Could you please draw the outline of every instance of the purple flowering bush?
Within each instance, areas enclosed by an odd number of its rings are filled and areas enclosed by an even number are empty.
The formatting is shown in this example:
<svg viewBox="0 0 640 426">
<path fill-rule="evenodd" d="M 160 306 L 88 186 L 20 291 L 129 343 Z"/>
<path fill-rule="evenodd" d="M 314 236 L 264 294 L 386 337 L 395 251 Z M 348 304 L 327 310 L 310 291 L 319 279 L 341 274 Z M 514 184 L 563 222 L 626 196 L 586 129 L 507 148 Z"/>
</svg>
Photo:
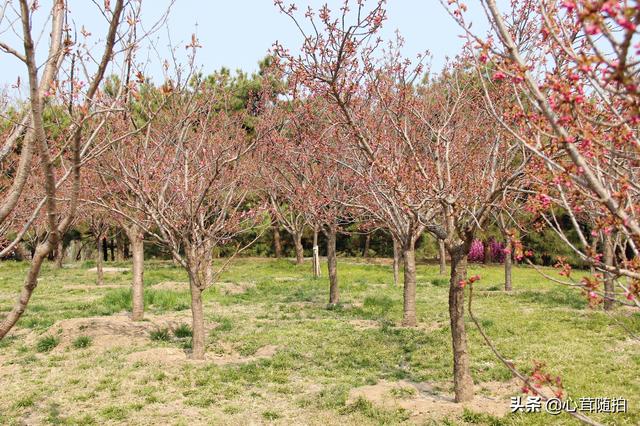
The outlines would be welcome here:
<svg viewBox="0 0 640 426">
<path fill-rule="evenodd" d="M 484 258 L 484 243 L 480 240 L 477 239 L 472 242 L 469 252 L 468 260 L 472 262 L 482 262 Z"/>
<path fill-rule="evenodd" d="M 485 244 L 488 244 L 493 262 L 501 263 L 504 262 L 505 254 L 504 250 L 505 248 L 504 244 L 492 238 L 488 241 L 483 243 L 483 241 L 477 239 L 472 242 L 471 246 L 469 251 L 468 260 L 472 262 L 484 262 L 484 252 Z"/>
</svg>

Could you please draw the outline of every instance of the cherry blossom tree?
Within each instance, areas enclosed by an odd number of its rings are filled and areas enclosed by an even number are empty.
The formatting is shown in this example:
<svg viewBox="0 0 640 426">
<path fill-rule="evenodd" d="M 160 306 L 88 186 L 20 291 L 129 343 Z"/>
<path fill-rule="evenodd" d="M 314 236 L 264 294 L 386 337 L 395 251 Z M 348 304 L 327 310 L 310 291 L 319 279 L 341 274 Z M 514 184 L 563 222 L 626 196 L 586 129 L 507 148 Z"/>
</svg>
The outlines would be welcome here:
<svg viewBox="0 0 640 426">
<path fill-rule="evenodd" d="M 58 241 L 71 223 L 77 209 L 80 186 L 80 174 L 84 158 L 93 146 L 95 133 L 87 132 L 87 125 L 92 121 L 94 130 L 101 123 L 105 123 L 116 107 L 113 103 L 102 102 L 100 86 L 108 66 L 112 61 L 115 53 L 130 53 L 135 47 L 135 31 L 140 15 L 140 4 L 122 0 L 106 2 L 99 12 L 108 22 L 108 29 L 104 37 L 102 53 L 90 51 L 89 43 L 72 38 L 71 28 L 64 25 L 69 11 L 65 1 L 54 0 L 48 12 L 49 18 L 44 20 L 51 25 L 51 30 L 33 28 L 33 16 L 42 9 L 38 2 L 30 3 L 26 0 L 19 0 L 16 8 L 7 8 L 1 19 L 23 39 L 23 49 L 18 49 L 3 42 L 0 46 L 2 52 L 15 57 L 24 64 L 27 72 L 29 100 L 27 107 L 2 146 L 0 160 L 15 152 L 21 140 L 18 165 L 8 191 L 4 194 L 0 208 L 0 224 L 4 222 L 19 203 L 31 167 L 35 164 L 41 169 L 43 197 L 37 208 L 46 211 L 47 238 L 38 244 L 26 275 L 21 293 L 13 308 L 0 323 L 0 339 L 6 335 L 23 313 L 36 286 L 42 263 L 57 246 Z M 55 138 L 58 143 L 52 144 L 53 135 L 45 122 L 45 111 L 51 103 L 65 106 L 66 124 Z M 38 62 L 34 32 L 49 34 L 46 56 L 42 62 Z M 58 199 L 58 190 L 63 180 L 70 182 L 71 191 L 63 209 Z M 29 229 L 26 224 L 4 251 L 13 249 Z M 87 63 L 87 58 L 96 58 L 94 67 Z M 128 14 L 130 25 L 120 25 Z M 60 162 L 59 158 L 68 155 L 70 162 Z M 87 39 L 92 35 L 84 30 L 81 36 Z M 32 217 L 34 221 L 40 213 L 34 210 Z M 62 168 L 62 173 L 55 174 L 59 164 Z M 15 10 L 16 16 L 10 16 Z"/>
<path fill-rule="evenodd" d="M 638 157 L 637 153 L 640 93 L 637 69 L 638 61 L 640 12 L 637 1 L 528 1 L 515 3 L 501 11 L 494 0 L 482 0 L 490 31 L 488 37 L 479 36 L 472 31 L 465 13 L 466 7 L 457 1 L 450 1 L 450 10 L 469 36 L 469 49 L 476 59 L 479 76 L 483 77 L 486 87 L 498 86 L 516 100 L 510 108 L 494 107 L 495 118 L 518 142 L 539 159 L 539 183 L 536 188 L 539 207 L 537 211 L 543 219 L 579 257 L 601 272 L 599 276 L 567 281 L 568 286 L 577 284 L 600 301 L 611 297 L 612 292 L 600 290 L 604 281 L 613 279 L 620 290 L 616 302 L 638 306 L 638 244 L 640 240 L 637 200 Z M 619 262 L 613 264 L 611 255 L 603 253 L 609 244 L 600 244 L 600 250 L 591 249 L 601 233 L 608 235 L 616 233 L 624 241 Z M 551 210 L 558 207 L 567 212 L 580 242 L 576 244 L 567 237 L 567 230 L 555 224 Z M 597 212 L 597 222 L 585 230 L 579 219 L 587 205 Z"/>
<path fill-rule="evenodd" d="M 147 127 L 144 134 L 138 133 L 119 146 L 128 145 L 112 166 L 112 180 L 121 184 L 123 190 L 135 195 L 137 205 L 128 207 L 138 209 L 150 218 L 152 226 L 122 209 L 117 213 L 135 223 L 148 234 L 167 247 L 173 257 L 188 273 L 191 296 L 193 339 L 192 355 L 194 359 L 203 359 L 205 352 L 205 335 L 202 293 L 213 284 L 214 277 L 211 271 L 212 249 L 216 246 L 231 243 L 234 237 L 249 230 L 259 218 L 256 208 L 252 208 L 249 197 L 255 172 L 254 163 L 247 157 L 258 140 L 258 135 L 248 136 L 244 126 L 244 114 L 226 108 L 228 99 L 222 86 L 209 83 L 188 88 L 178 80 L 166 83 L 165 87 L 171 86 L 162 109 Z"/>
<path fill-rule="evenodd" d="M 487 222 L 505 194 L 522 176 L 527 157 L 522 149 L 513 149 L 509 138 L 496 131 L 483 99 L 482 86 L 464 61 L 452 64 L 437 78 L 418 85 L 424 70 L 420 62 L 416 65 L 402 58 L 394 46 L 381 58 L 376 56 L 379 43 L 375 37 L 385 17 L 382 1 L 367 10 L 364 2 L 358 2 L 352 12 L 347 1 L 337 17 L 333 17 L 326 5 L 316 14 L 310 9 L 305 14 L 312 30 L 307 34 L 295 14 L 295 7 L 276 2 L 282 11 L 292 17 L 306 36 L 301 55 L 295 58 L 280 46 L 276 47 L 291 78 L 300 82 L 315 96 L 324 96 L 340 114 L 337 122 L 349 133 L 348 143 L 340 158 L 356 175 L 363 190 L 352 199 L 351 205 L 366 211 L 379 223 L 384 223 L 402 247 L 404 263 L 404 325 L 416 325 L 415 294 L 415 242 L 425 228 L 443 241 L 451 259 L 449 302 L 454 360 L 454 385 L 457 402 L 473 399 L 473 383 L 470 372 L 464 320 L 464 288 L 467 283 L 467 254 L 475 235 Z"/>
<path fill-rule="evenodd" d="M 265 156 L 262 164 L 269 164 L 269 169 L 278 175 L 274 180 L 281 183 L 280 192 L 289 205 L 296 211 L 302 212 L 307 223 L 314 224 L 314 276 L 319 276 L 319 260 L 317 242 L 317 229 L 322 230 L 326 237 L 328 273 L 330 283 L 329 298 L 329 306 L 334 306 L 339 303 L 339 290 L 337 270 L 336 238 L 339 231 L 345 223 L 352 220 L 353 213 L 349 205 L 351 197 L 350 190 L 355 184 L 350 169 L 334 160 L 341 157 L 340 153 L 344 136 L 327 115 L 328 104 L 321 98 L 311 98 L 299 99 L 296 95 L 295 83 L 291 82 L 293 97 L 273 113 L 279 115 L 279 125 L 269 134 L 268 141 L 261 150 Z"/>
</svg>

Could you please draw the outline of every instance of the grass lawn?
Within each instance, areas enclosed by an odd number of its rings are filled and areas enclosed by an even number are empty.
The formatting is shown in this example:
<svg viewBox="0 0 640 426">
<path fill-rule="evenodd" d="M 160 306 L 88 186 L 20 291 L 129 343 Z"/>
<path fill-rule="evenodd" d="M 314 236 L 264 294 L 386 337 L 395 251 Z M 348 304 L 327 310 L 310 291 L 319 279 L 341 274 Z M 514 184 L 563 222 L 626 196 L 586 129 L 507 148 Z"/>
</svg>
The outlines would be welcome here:
<svg viewBox="0 0 640 426">
<path fill-rule="evenodd" d="M 446 415 L 412 412 L 410 406 L 421 397 L 414 387 L 395 387 L 390 398 L 398 402 L 398 407 L 363 398 L 352 398 L 357 389 L 382 383 L 426 384 L 436 392 L 452 393 L 452 363 L 447 303 L 448 281 L 431 265 L 418 266 L 418 329 L 399 328 L 402 312 L 402 288 L 392 286 L 391 266 L 365 263 L 357 259 L 339 259 L 339 273 L 342 306 L 327 310 L 328 278 L 312 279 L 310 261 L 298 267 L 287 260 L 238 259 L 220 279 L 222 283 L 205 292 L 205 314 L 209 329 L 207 362 L 188 361 L 190 308 L 186 273 L 166 262 L 146 262 L 145 291 L 148 321 L 133 327 L 124 314 L 130 307 L 130 271 L 106 272 L 104 287 L 96 287 L 90 261 L 56 270 L 47 264 L 27 311 L 12 334 L 0 343 L 0 424 L 314 424 L 318 425 L 451 424 L 529 425 L 578 424 L 570 416 L 521 413 L 497 417 L 471 409 Z M 529 268 L 514 269 L 514 294 L 503 294 L 501 266 L 473 266 L 469 273 L 483 276 L 475 285 L 474 310 L 500 351 L 520 368 L 529 370 L 534 359 L 546 362 L 550 371 L 561 376 L 570 397 L 625 397 L 629 402 L 627 414 L 593 414 L 593 418 L 610 425 L 640 425 L 640 347 L 623 327 L 640 335 L 640 314 L 619 307 L 613 315 L 588 308 L 581 293 L 549 283 Z M 488 384 L 505 383 L 517 395 L 518 386 L 485 344 L 471 322 L 467 322 L 477 395 L 489 392 Z M 8 311 L 19 291 L 26 263 L 0 262 L 0 312 Z M 128 267 L 128 263 L 107 263 L 111 267 Z"/>
</svg>

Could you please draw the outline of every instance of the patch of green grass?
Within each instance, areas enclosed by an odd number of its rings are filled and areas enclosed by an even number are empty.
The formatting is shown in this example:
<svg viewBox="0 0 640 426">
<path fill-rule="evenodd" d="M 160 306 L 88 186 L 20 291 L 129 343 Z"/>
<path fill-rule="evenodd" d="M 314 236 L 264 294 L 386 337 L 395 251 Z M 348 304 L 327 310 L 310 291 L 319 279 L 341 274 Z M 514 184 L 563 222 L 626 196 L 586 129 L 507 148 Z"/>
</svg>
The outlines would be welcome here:
<svg viewBox="0 0 640 426">
<path fill-rule="evenodd" d="M 46 419 L 49 424 L 56 425 L 61 425 L 65 423 L 65 418 L 62 417 L 60 411 L 60 406 L 56 403 L 50 403 L 48 410 L 48 415 Z"/>
<path fill-rule="evenodd" d="M 463 421 L 467 423 L 474 424 L 492 426 L 502 426 L 507 424 L 506 419 L 501 419 L 496 417 L 481 413 L 477 413 L 465 408 L 461 417 Z"/>
<path fill-rule="evenodd" d="M 390 390 L 390 394 L 395 398 L 401 399 L 408 398 L 415 396 L 417 394 L 417 390 L 416 389 L 412 387 L 405 386 L 403 387 L 397 387 Z"/>
<path fill-rule="evenodd" d="M 100 411 L 100 413 L 103 418 L 108 420 L 121 421 L 126 419 L 128 415 L 128 409 L 122 406 L 108 406 Z"/>
<path fill-rule="evenodd" d="M 74 348 L 79 349 L 86 348 L 92 345 L 92 338 L 88 336 L 79 336 L 74 340 L 72 344 Z"/>
<path fill-rule="evenodd" d="M 169 329 L 165 328 L 154 330 L 150 331 L 150 336 L 151 340 L 158 341 L 170 341 L 171 339 Z"/>
<path fill-rule="evenodd" d="M 262 412 L 262 416 L 265 420 L 269 420 L 271 421 L 276 420 L 282 417 L 279 413 L 275 412 L 276 411 L 268 410 L 270 411 L 266 411 Z"/>
<path fill-rule="evenodd" d="M 0 349 L 8 348 L 9 346 L 17 340 L 16 336 L 7 336 L 0 340 Z"/>
<path fill-rule="evenodd" d="M 34 395 L 29 395 L 29 396 L 18 399 L 13 405 L 17 408 L 25 408 L 33 406 L 35 402 Z"/>
<path fill-rule="evenodd" d="M 237 258 L 219 281 L 255 283 L 255 289 L 238 297 L 211 290 L 204 293 L 204 314 L 210 329 L 207 352 L 238 359 L 228 364 L 200 363 L 163 364 L 125 361 L 130 353 L 148 348 L 117 347 L 103 351 L 72 351 L 45 357 L 37 355 L 33 344 L 25 344 L 24 333 L 40 336 L 57 336 L 58 329 L 45 330 L 61 319 L 115 314 L 130 310 L 129 274 L 109 274 L 109 282 L 123 287 L 119 289 L 93 287 L 71 291 L 67 286 L 93 284 L 96 274 L 76 265 L 57 271 L 46 262 L 41 275 L 48 285 L 38 287 L 33 310 L 27 309 L 17 327 L 24 329 L 11 340 L 0 341 L 0 351 L 6 369 L 30 371 L 2 384 L 0 395 L 0 425 L 23 417 L 27 411 L 46 421 L 68 424 L 136 424 L 148 421 L 149 404 L 162 404 L 180 397 L 206 423 L 218 423 L 222 412 L 240 423 L 256 418 L 264 423 L 277 423 L 299 415 L 301 424 L 310 419 L 324 418 L 328 424 L 398 424 L 405 421 L 407 413 L 382 407 L 365 400 L 346 406 L 352 389 L 385 381 L 429 382 L 441 393 L 450 393 L 452 364 L 448 309 L 448 277 L 439 274 L 437 265 L 418 265 L 417 274 L 422 285 L 417 288 L 418 328 L 401 328 L 403 288 L 389 285 L 393 280 L 391 265 L 365 265 L 340 257 L 338 268 L 342 305 L 337 309 L 325 309 L 328 296 L 327 277 L 313 280 L 309 264 L 295 265 L 289 260 L 247 259 Z M 469 264 L 469 275 L 481 274 L 482 280 L 475 284 L 474 313 L 501 352 L 523 370 L 530 368 L 534 359 L 546 362 L 550 374 L 562 376 L 567 394 L 573 398 L 618 395 L 628 398 L 630 408 L 640 404 L 640 389 L 630 372 L 640 369 L 640 355 L 623 327 L 640 335 L 640 315 L 619 308 L 611 312 L 613 318 L 597 309 L 589 309 L 581 292 L 555 286 L 530 268 L 514 266 L 513 295 L 503 293 L 503 267 Z M 164 281 L 186 281 L 186 273 L 163 260 L 145 261 L 146 311 L 153 316 L 175 317 L 172 311 L 190 306 L 186 285 L 185 291 L 155 290 L 149 283 Z M 477 394 L 485 394 L 482 384 L 491 381 L 509 382 L 509 371 L 497 360 L 467 316 L 468 349 Z M 510 426 L 577 425 L 569 416 L 511 415 L 499 421 L 482 413 L 469 412 L 423 423 L 428 424 L 506 424 Z M 26 268 L 22 262 L 0 262 L 0 312 L 9 310 Z M 626 414 L 593 414 L 603 424 L 640 425 L 640 413 L 632 409 Z M 179 327 L 166 333 L 169 342 L 156 345 L 189 349 L 190 337 Z M 192 420 L 180 413 L 158 414 L 154 421 L 173 424 L 188 424 Z M 276 344 L 275 356 L 250 360 L 259 348 Z M 50 415 L 48 401 L 42 402 L 42 391 L 58 404 L 58 415 Z M 66 377 L 59 386 L 50 386 L 52 367 Z M 410 388 L 393 391 L 389 398 L 410 398 Z M 80 403 L 89 408 L 83 418 L 73 407 Z M 282 417 L 272 420 L 260 416 L 268 410 Z M 555 276 L 558 272 L 547 268 L 546 272 Z"/>
<path fill-rule="evenodd" d="M 448 287 L 450 283 L 448 278 L 432 278 L 430 281 L 433 286 L 440 287 Z"/>
<path fill-rule="evenodd" d="M 36 351 L 43 353 L 48 352 L 54 349 L 60 342 L 59 338 L 51 335 L 47 335 L 39 339 L 36 344 Z"/>
<path fill-rule="evenodd" d="M 228 405 L 223 408 L 223 413 L 227 414 L 228 415 L 232 415 L 240 413 L 243 410 L 239 407 L 234 405 Z"/>
<path fill-rule="evenodd" d="M 345 412 L 357 412 L 381 425 L 388 424 L 394 424 L 406 421 L 410 418 L 410 414 L 407 410 L 399 408 L 394 410 L 383 409 L 376 406 L 369 401 L 363 398 L 358 398 L 355 402 L 344 409 Z"/>
<path fill-rule="evenodd" d="M 181 324 L 175 329 L 173 331 L 174 336 L 178 338 L 185 338 L 190 337 L 192 336 L 192 332 L 191 327 L 187 324 Z"/>
</svg>

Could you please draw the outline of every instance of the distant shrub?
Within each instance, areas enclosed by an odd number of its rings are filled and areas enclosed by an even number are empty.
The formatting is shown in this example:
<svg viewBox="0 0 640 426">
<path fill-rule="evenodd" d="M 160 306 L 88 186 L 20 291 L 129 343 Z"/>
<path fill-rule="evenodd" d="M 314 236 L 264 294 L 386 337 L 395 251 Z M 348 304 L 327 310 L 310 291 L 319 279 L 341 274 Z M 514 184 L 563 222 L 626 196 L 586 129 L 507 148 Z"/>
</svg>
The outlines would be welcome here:
<svg viewBox="0 0 640 426">
<path fill-rule="evenodd" d="M 505 248 L 504 244 L 492 238 L 489 242 L 489 247 L 493 261 L 499 263 L 503 263 L 505 258 Z"/>
<path fill-rule="evenodd" d="M 477 239 L 473 241 L 469 250 L 468 260 L 472 262 L 482 262 L 484 259 L 484 245 L 481 240 Z"/>
</svg>

